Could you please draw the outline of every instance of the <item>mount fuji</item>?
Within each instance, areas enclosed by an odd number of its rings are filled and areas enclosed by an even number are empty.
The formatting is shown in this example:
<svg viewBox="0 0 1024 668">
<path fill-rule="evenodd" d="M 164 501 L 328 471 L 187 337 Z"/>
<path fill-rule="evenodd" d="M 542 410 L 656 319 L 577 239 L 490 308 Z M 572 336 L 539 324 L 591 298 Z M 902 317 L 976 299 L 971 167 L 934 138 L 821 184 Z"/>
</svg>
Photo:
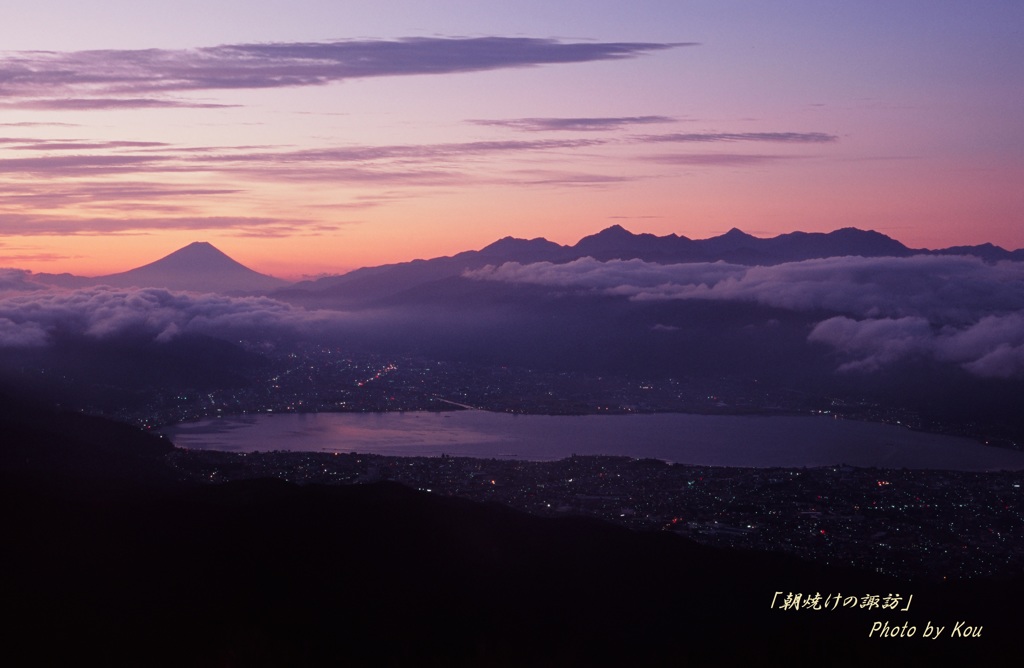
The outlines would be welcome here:
<svg viewBox="0 0 1024 668">
<path fill-rule="evenodd" d="M 169 289 L 205 292 L 264 292 L 288 285 L 287 281 L 257 272 L 234 260 L 207 242 L 194 242 L 152 263 L 124 272 L 93 278 L 90 283 L 118 287 L 156 287 Z"/>
</svg>

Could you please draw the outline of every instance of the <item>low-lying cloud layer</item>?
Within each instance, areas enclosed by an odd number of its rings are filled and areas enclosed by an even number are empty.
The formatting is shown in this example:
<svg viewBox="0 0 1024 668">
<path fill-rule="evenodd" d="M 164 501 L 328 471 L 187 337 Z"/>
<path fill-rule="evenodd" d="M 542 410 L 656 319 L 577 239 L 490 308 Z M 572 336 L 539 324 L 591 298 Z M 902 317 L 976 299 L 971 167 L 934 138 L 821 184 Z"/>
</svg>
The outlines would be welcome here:
<svg viewBox="0 0 1024 668">
<path fill-rule="evenodd" d="M 1004 262 L 991 265 L 971 256 L 921 256 L 905 258 L 844 257 L 804 261 L 767 267 L 750 267 L 719 262 L 664 265 L 636 260 L 598 261 L 588 257 L 568 263 L 503 264 L 466 272 L 470 279 L 510 283 L 524 283 L 624 297 L 635 301 L 708 300 L 746 302 L 808 314 L 813 325 L 807 335 L 808 343 L 825 346 L 840 356 L 839 371 L 872 372 L 903 361 L 924 360 L 955 364 L 980 378 L 1024 378 L 1024 263 Z M 129 335 L 163 343 L 185 334 L 202 334 L 232 339 L 269 339 L 309 334 L 322 335 L 370 324 L 367 319 L 397 317 L 401 314 L 354 315 L 337 311 L 309 311 L 266 297 L 233 298 L 221 295 L 174 292 L 162 289 L 116 289 L 103 286 L 63 291 L 41 284 L 30 272 L 0 269 L 0 347 L 44 346 L 62 337 L 106 338 Z M 403 322 L 412 323 L 420 316 L 408 312 Z"/>
<path fill-rule="evenodd" d="M 852 359 L 838 367 L 843 371 L 873 371 L 895 362 L 910 358 L 929 358 L 958 364 L 971 373 L 984 377 L 1010 378 L 1024 376 L 1024 313 L 985 316 L 964 327 L 936 327 L 925 318 L 914 316 L 859 321 L 843 316 L 832 318 L 818 324 L 809 335 L 809 340 L 829 345 Z"/>
<path fill-rule="evenodd" d="M 696 299 L 744 301 L 801 312 L 836 314 L 819 322 L 809 334 L 808 341 L 827 345 L 848 359 L 839 369 L 872 371 L 902 360 L 918 357 L 956 363 L 975 375 L 990 377 L 1024 377 L 1024 263 L 987 264 L 974 256 L 920 256 L 905 258 L 838 257 L 761 267 L 750 267 L 719 262 L 664 265 L 635 260 L 598 261 L 588 257 L 566 264 L 539 263 L 526 265 L 514 263 L 467 272 L 467 278 L 591 290 L 639 301 Z"/>
<path fill-rule="evenodd" d="M 46 346 L 58 336 L 79 336 L 101 339 L 122 335 L 145 336 L 157 342 L 167 342 L 183 334 L 202 334 L 226 338 L 258 339 L 312 333 L 321 333 L 351 321 L 347 314 L 335 311 L 308 311 L 265 297 L 236 298 L 213 294 L 179 293 L 161 289 L 120 289 L 98 287 L 71 291 L 52 291 L 0 297 L 0 347 Z M 17 276 L 0 275 L 0 281 Z"/>
<path fill-rule="evenodd" d="M 46 286 L 34 281 L 30 272 L 26 270 L 10 268 L 0 268 L 0 296 L 10 292 L 20 292 L 46 289 Z"/>
</svg>

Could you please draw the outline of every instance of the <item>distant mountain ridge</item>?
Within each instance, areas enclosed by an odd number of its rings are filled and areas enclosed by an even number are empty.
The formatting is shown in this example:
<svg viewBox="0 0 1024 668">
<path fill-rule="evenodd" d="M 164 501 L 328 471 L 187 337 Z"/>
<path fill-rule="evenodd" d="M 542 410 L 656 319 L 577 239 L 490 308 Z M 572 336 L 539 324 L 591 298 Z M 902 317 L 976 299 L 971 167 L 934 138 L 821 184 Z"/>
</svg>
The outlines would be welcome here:
<svg viewBox="0 0 1024 668">
<path fill-rule="evenodd" d="M 540 262 L 566 263 L 588 256 L 601 261 L 636 259 L 662 264 L 723 261 L 743 265 L 769 265 L 840 256 L 901 257 L 924 254 L 941 255 L 973 255 L 988 261 L 1024 261 L 1024 250 L 1009 251 L 990 244 L 937 250 L 911 249 L 900 242 L 876 231 L 844 228 L 827 233 L 793 232 L 770 238 L 755 237 L 735 228 L 720 236 L 697 240 L 674 234 L 659 236 L 647 233 L 635 234 L 619 225 L 614 225 L 595 234 L 584 237 L 572 246 L 564 246 L 543 238 L 527 239 L 505 237 L 479 250 L 462 252 L 452 256 L 358 269 L 346 274 L 297 283 L 277 292 L 280 297 L 299 302 L 318 303 L 326 299 L 338 304 L 365 304 L 432 282 L 461 276 L 465 271 L 510 262 L 525 264 Z"/>
<path fill-rule="evenodd" d="M 106 285 L 115 287 L 158 288 L 187 291 L 229 293 L 264 293 L 288 285 L 287 281 L 257 272 L 234 260 L 208 242 L 194 242 L 154 262 L 123 272 L 91 278 L 76 277 L 65 274 L 57 275 L 40 275 L 45 282 L 66 287 L 82 287 L 92 285 Z"/>
<path fill-rule="evenodd" d="M 443 257 L 356 269 L 348 273 L 295 284 L 249 269 L 206 242 L 194 242 L 154 262 L 124 272 L 91 278 L 62 274 L 34 274 L 38 281 L 67 288 L 106 285 L 117 287 L 150 287 L 203 292 L 272 294 L 295 302 L 318 302 L 322 296 L 343 303 L 367 303 L 432 281 L 461 276 L 465 271 L 510 262 L 525 264 L 540 262 L 567 263 L 587 256 L 601 261 L 637 259 L 655 263 L 726 262 L 744 265 L 768 265 L 839 256 L 902 257 L 913 255 L 972 255 L 987 261 L 1024 261 L 1024 249 L 1009 251 L 989 243 L 935 250 L 913 249 L 877 231 L 844 228 L 827 233 L 792 232 L 769 238 L 756 237 L 734 228 L 719 236 L 698 240 L 675 234 L 660 236 L 648 233 L 635 234 L 617 224 L 581 239 L 574 245 L 562 245 L 543 238 L 525 239 L 506 236 L 482 248 Z"/>
</svg>

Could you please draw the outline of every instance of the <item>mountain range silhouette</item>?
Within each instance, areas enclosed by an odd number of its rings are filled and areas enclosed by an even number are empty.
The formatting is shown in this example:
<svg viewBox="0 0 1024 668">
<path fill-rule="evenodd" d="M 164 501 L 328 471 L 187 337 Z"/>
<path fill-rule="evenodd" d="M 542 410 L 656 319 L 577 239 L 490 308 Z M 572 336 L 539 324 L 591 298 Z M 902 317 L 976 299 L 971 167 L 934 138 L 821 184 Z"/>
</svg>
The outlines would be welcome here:
<svg viewBox="0 0 1024 668">
<path fill-rule="evenodd" d="M 246 267 L 207 242 L 195 242 L 149 264 L 123 272 L 91 278 L 60 274 L 37 274 L 43 282 L 74 288 L 90 285 L 108 285 L 116 287 L 150 287 L 205 292 L 268 294 L 286 288 L 282 296 L 334 293 L 358 293 L 363 299 L 386 295 L 424 283 L 461 275 L 464 271 L 509 262 L 525 264 L 540 262 L 565 263 L 588 256 L 601 261 L 634 259 L 663 264 L 722 261 L 742 265 L 769 265 L 840 256 L 903 257 L 914 255 L 972 255 L 987 261 L 1024 261 L 1024 249 L 1009 251 L 989 243 L 932 250 L 911 248 L 877 231 L 844 228 L 827 233 L 792 232 L 769 238 L 756 237 L 734 228 L 719 236 L 698 240 L 675 234 L 660 236 L 647 233 L 636 234 L 616 224 L 571 245 L 561 245 L 543 238 L 525 239 L 507 236 L 480 249 L 461 252 L 456 255 L 356 269 L 351 272 L 293 284 Z"/>
</svg>

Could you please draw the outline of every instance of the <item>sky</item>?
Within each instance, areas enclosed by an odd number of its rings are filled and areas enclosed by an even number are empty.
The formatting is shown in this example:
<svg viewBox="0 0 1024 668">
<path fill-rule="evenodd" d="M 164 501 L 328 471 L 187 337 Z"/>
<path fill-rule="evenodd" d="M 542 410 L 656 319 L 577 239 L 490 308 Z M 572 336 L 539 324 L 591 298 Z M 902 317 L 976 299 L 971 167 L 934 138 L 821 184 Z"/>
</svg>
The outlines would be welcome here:
<svg viewBox="0 0 1024 668">
<path fill-rule="evenodd" d="M 1024 243 L 1024 2 L 802 1 L 760 3 L 717 1 L 338 2 L 331 0 L 182 0 L 175 2 L 37 0 L 4 10 L 0 43 L 0 266 L 85 275 L 113 273 L 151 262 L 193 241 L 205 240 L 257 271 L 293 279 L 480 248 L 504 236 L 540 237 L 567 244 L 616 223 L 636 232 L 707 238 L 737 227 L 758 236 L 853 227 L 876 230 L 917 248 L 933 248 L 989 242 L 1014 250 Z"/>
</svg>

